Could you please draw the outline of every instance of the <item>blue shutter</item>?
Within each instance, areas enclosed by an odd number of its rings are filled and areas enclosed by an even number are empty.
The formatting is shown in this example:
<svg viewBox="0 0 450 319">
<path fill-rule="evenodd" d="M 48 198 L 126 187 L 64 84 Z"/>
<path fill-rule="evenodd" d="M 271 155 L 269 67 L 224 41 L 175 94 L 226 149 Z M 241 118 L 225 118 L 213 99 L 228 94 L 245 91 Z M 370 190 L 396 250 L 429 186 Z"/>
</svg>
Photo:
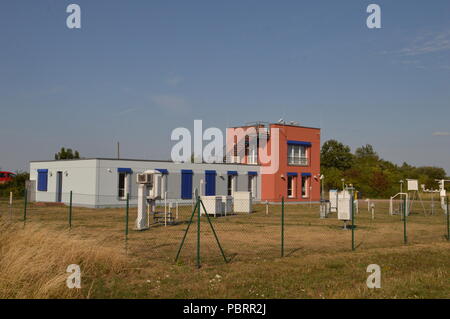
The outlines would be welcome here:
<svg viewBox="0 0 450 319">
<path fill-rule="evenodd" d="M 160 172 L 160 173 L 164 175 L 164 174 L 168 174 L 168 170 L 166 169 L 157 169 L 159 168 L 155 169 Z"/>
<path fill-rule="evenodd" d="M 236 171 L 228 171 L 227 174 L 230 175 L 234 175 L 232 176 L 238 175 L 238 172 Z"/>
<path fill-rule="evenodd" d="M 117 170 L 119 173 L 123 173 L 132 174 L 132 169 L 130 168 L 117 168 Z"/>
<path fill-rule="evenodd" d="M 184 199 L 192 199 L 192 190 L 193 174 L 192 170 L 182 170 L 181 172 L 182 174 L 181 179 L 182 177 L 181 183 L 182 181 L 181 190 L 181 198 Z"/>
<path fill-rule="evenodd" d="M 298 173 L 294 172 L 289 172 L 288 171 L 287 176 L 298 176 Z"/>
<path fill-rule="evenodd" d="M 37 187 L 38 191 L 47 191 L 48 177 L 48 169 L 38 169 L 38 183 Z"/>
<path fill-rule="evenodd" d="M 311 142 L 297 141 L 289 140 L 288 139 L 287 144 L 292 145 L 302 145 L 300 146 L 310 147 L 312 145 Z"/>
<path fill-rule="evenodd" d="M 302 173 L 302 175 L 301 173 L 302 177 L 311 177 L 311 173 Z"/>
<path fill-rule="evenodd" d="M 253 176 L 255 176 L 259 174 L 255 171 L 248 171 L 248 175 Z"/>
<path fill-rule="evenodd" d="M 212 170 L 209 170 L 205 171 L 205 195 L 208 196 L 212 196 L 216 195 L 216 171 Z"/>
</svg>

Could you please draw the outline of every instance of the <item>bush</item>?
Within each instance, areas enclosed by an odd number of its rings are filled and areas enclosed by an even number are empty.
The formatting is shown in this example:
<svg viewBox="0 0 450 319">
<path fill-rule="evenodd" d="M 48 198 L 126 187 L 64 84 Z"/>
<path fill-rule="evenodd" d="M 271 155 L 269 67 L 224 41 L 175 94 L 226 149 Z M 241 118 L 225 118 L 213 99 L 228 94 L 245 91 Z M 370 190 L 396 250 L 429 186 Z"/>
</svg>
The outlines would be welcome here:
<svg viewBox="0 0 450 319">
<path fill-rule="evenodd" d="M 30 179 L 29 178 L 29 173 L 25 172 L 19 172 L 12 180 L 4 184 L 0 184 L 0 196 L 5 197 L 9 196 L 9 193 L 12 191 L 14 196 L 24 196 L 25 188 L 25 182 Z"/>
</svg>

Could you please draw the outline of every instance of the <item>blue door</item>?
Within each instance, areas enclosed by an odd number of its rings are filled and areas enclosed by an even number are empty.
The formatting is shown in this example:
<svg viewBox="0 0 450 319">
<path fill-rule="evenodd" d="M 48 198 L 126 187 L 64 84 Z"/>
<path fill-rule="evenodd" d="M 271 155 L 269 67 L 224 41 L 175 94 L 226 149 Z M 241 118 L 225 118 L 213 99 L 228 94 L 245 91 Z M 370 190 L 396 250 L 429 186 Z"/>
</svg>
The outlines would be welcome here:
<svg viewBox="0 0 450 319">
<path fill-rule="evenodd" d="M 208 196 L 215 196 L 216 194 L 216 171 L 212 170 L 209 170 L 205 171 L 205 195 Z"/>
<path fill-rule="evenodd" d="M 193 171 L 191 170 L 182 170 L 181 181 L 182 182 L 181 186 L 181 198 L 184 199 L 192 199 L 192 191 L 193 175 Z"/>
</svg>

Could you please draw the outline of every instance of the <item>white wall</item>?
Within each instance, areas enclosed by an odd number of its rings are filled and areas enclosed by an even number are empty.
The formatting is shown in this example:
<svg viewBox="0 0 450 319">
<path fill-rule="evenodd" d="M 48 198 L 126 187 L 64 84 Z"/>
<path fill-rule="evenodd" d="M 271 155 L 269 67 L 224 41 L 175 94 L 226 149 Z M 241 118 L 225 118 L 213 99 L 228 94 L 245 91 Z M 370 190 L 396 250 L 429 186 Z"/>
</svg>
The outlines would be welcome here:
<svg viewBox="0 0 450 319">
<path fill-rule="evenodd" d="M 35 181 L 36 193 L 36 201 L 49 202 L 55 202 L 57 191 L 57 172 L 62 171 L 62 202 L 67 204 L 69 201 L 69 192 L 73 191 L 73 203 L 79 205 L 96 206 L 96 196 L 95 198 L 97 184 L 96 177 L 96 170 L 97 160 L 79 160 L 32 162 L 30 164 L 30 180 Z M 37 169 L 48 169 L 48 176 L 47 191 L 37 191 L 38 184 Z"/>
<path fill-rule="evenodd" d="M 237 191 L 248 191 L 248 171 L 255 171 L 259 174 L 256 178 L 257 189 L 256 200 L 261 198 L 261 182 L 259 165 L 219 164 L 199 164 L 185 163 L 179 164 L 167 161 L 116 160 L 110 159 L 88 159 L 81 160 L 30 162 L 30 180 L 35 180 L 37 189 L 37 169 L 49 169 L 47 192 L 36 191 L 36 201 L 54 202 L 56 198 L 56 171 L 63 171 L 63 180 L 62 187 L 63 195 L 62 202 L 68 203 L 68 193 L 73 190 L 73 204 L 82 206 L 95 207 L 107 207 L 124 206 L 126 202 L 118 197 L 118 168 L 131 168 L 133 172 L 130 184 L 130 205 L 136 205 L 137 189 L 136 174 L 149 169 L 166 169 L 170 172 L 167 176 L 168 199 L 191 204 L 192 200 L 181 200 L 181 169 L 193 170 L 193 190 L 200 187 L 200 180 L 205 181 L 205 170 L 216 170 L 216 195 L 227 195 L 227 171 L 237 171 Z M 204 185 L 200 194 L 204 193 Z"/>
<path fill-rule="evenodd" d="M 216 195 L 227 195 L 227 171 L 237 171 L 239 175 L 238 180 L 237 191 L 248 191 L 248 171 L 254 171 L 258 172 L 257 181 L 257 191 L 256 198 L 259 199 L 261 194 L 260 185 L 259 166 L 253 165 L 208 164 L 177 163 L 160 161 L 147 161 L 107 160 L 101 159 L 99 162 L 98 172 L 99 176 L 99 188 L 98 192 L 101 204 L 105 203 L 106 200 L 108 205 L 119 205 L 123 202 L 117 196 L 111 199 L 110 195 L 117 195 L 118 191 L 118 175 L 117 168 L 132 168 L 130 196 L 131 196 L 131 205 L 136 203 L 135 198 L 137 194 L 136 174 L 149 169 L 166 169 L 170 172 L 167 176 L 167 186 L 168 192 L 166 197 L 170 200 L 176 200 L 182 203 L 181 196 L 181 170 L 186 169 L 193 171 L 193 190 L 196 188 L 200 189 L 200 180 L 205 181 L 205 170 L 214 170 L 217 172 L 216 179 Z M 192 200 L 185 200 L 189 204 Z M 204 192 L 204 183 L 202 192 Z"/>
</svg>

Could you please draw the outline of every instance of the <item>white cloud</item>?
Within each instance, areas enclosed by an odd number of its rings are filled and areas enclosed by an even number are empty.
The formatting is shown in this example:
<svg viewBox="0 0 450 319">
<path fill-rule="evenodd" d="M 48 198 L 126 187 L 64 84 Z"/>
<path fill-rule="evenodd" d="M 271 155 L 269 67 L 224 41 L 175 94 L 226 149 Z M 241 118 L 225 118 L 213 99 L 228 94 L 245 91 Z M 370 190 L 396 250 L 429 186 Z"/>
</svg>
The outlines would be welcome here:
<svg viewBox="0 0 450 319">
<path fill-rule="evenodd" d="M 434 131 L 433 136 L 450 136 L 450 132 L 435 132 Z"/>
<path fill-rule="evenodd" d="M 185 98 L 172 95 L 156 95 L 151 97 L 152 102 L 158 107 L 163 110 L 172 113 L 180 113 L 184 114 L 188 113 L 191 109 L 190 105 L 189 104 L 186 100 Z"/>
<path fill-rule="evenodd" d="M 409 46 L 394 52 L 402 56 L 414 56 L 437 52 L 448 51 L 450 50 L 450 31 L 445 31 L 438 33 L 430 33 L 416 37 Z"/>
</svg>

